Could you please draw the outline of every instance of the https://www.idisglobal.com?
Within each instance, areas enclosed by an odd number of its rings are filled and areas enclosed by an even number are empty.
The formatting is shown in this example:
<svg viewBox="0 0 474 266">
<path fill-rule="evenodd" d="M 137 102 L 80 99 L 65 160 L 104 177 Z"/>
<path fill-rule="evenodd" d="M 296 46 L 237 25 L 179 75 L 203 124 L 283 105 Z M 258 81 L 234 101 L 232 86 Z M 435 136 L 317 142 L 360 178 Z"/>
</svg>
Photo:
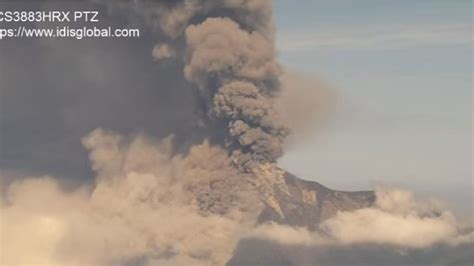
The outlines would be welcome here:
<svg viewBox="0 0 474 266">
<path fill-rule="evenodd" d="M 140 37 L 140 29 L 120 28 L 116 28 L 108 27 L 102 28 L 94 26 L 92 27 L 74 27 L 66 26 L 51 28 L 40 28 L 23 26 L 19 26 L 14 28 L 0 28 L 0 40 L 10 38 L 70 38 L 80 40 L 84 38 L 136 38 Z"/>
</svg>

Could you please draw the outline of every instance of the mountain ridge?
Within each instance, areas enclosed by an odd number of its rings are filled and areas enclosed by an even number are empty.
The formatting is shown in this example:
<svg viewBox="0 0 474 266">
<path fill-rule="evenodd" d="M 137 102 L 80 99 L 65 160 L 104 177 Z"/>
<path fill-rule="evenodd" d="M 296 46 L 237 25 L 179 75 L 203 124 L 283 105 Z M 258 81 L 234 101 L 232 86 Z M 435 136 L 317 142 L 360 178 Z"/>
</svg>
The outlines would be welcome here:
<svg viewBox="0 0 474 266">
<path fill-rule="evenodd" d="M 336 215 L 338 211 L 349 211 L 372 206 L 375 201 L 375 193 L 372 191 L 341 191 L 331 189 L 317 182 L 304 180 L 290 173 L 285 171 L 283 179 L 287 189 L 282 190 L 280 185 L 275 187 L 273 207 L 266 204 L 258 218 L 258 223 L 272 222 L 294 226 L 303 226 L 314 231 L 319 223 Z"/>
</svg>

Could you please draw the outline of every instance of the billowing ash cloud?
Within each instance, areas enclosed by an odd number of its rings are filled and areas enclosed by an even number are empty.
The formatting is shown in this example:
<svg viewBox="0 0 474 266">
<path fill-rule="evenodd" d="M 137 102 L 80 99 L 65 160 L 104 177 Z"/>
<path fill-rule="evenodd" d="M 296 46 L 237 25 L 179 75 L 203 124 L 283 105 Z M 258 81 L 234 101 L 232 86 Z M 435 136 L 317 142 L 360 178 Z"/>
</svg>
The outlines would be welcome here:
<svg viewBox="0 0 474 266">
<path fill-rule="evenodd" d="M 258 163 L 273 162 L 283 153 L 283 142 L 289 130 L 275 110 L 274 101 L 280 90 L 280 76 L 282 72 L 276 61 L 270 1 L 250 0 L 228 0 L 224 1 L 187 1 L 152 3 L 145 1 L 136 1 L 135 10 L 144 17 L 149 24 L 157 26 L 157 31 L 162 33 L 169 44 L 158 44 L 152 53 L 156 59 L 168 58 L 175 55 L 175 51 L 183 55 L 180 59 L 184 61 L 184 77 L 197 87 L 206 107 L 206 112 L 210 119 L 227 126 L 227 143 L 234 160 L 242 170 L 251 171 Z"/>
<path fill-rule="evenodd" d="M 275 161 L 283 152 L 290 121 L 301 127 L 300 117 L 307 115 L 316 101 L 300 101 L 290 87 L 295 82 L 282 79 L 282 70 L 276 61 L 270 0 L 99 1 L 106 2 L 113 14 L 127 14 L 134 25 L 146 26 L 153 38 L 153 43 L 127 43 L 128 52 L 146 50 L 145 57 L 124 52 L 104 40 L 84 40 L 89 46 L 72 42 L 48 41 L 33 45 L 19 41 L 26 49 L 11 56 L 2 52 L 0 62 L 15 62 L 1 78 L 10 99 L 26 99 L 30 92 L 21 91 L 22 87 L 37 89 L 15 71 L 20 68 L 46 79 L 45 84 L 57 84 L 53 89 L 45 88 L 33 102 L 40 102 L 42 114 L 50 122 L 59 112 L 65 127 L 54 131 L 59 123 L 43 124 L 37 122 L 36 111 L 30 120 L 42 125 L 39 134 L 51 140 L 62 134 L 71 142 L 71 131 L 84 137 L 81 144 L 88 152 L 91 166 L 96 175 L 93 184 L 65 190 L 57 179 L 49 176 L 18 179 L 1 176 L 1 181 L 15 179 L 11 184 L 2 183 L 1 225 L 2 229 L 0 263 L 11 266 L 28 265 L 152 266 L 175 265 L 253 265 L 249 263 L 238 264 L 243 246 L 258 254 L 265 254 L 264 245 L 253 246 L 245 241 L 263 241 L 278 246 L 277 255 L 292 265 L 340 265 L 341 256 L 331 255 L 332 249 L 349 251 L 355 257 L 381 247 L 391 255 L 397 252 L 429 252 L 437 246 L 458 248 L 472 242 L 472 234 L 464 232 L 452 214 L 429 204 L 417 203 L 407 192 L 378 190 L 376 206 L 339 214 L 323 223 L 318 231 L 272 224 L 255 225 L 264 203 L 281 214 L 274 189 L 289 194 L 283 178 L 284 171 L 276 166 Z M 38 153 L 37 157 L 52 158 L 55 166 L 63 158 L 70 147 L 58 145 L 61 149 L 46 148 L 50 153 Z M 47 61 L 54 67 L 37 69 L 16 59 L 21 52 L 42 62 Z M 140 122 L 145 130 L 156 138 L 136 133 L 132 136 L 95 128 L 103 126 L 129 132 L 137 127 Z M 29 124 L 22 121 L 6 134 L 32 137 L 21 125 Z M 80 63 L 71 68 L 62 57 L 77 59 Z M 17 141 L 27 153 L 36 146 Z M 288 87 L 282 93 L 293 97 L 278 99 L 283 84 Z M 23 109 L 8 100 L 8 110 Z M 366 261 L 360 265 L 380 265 L 380 260 Z M 112 52 L 109 57 L 99 57 L 108 46 Z M 96 54 L 85 56 L 99 42 Z M 277 110 L 288 111 L 288 106 L 293 110 L 280 117 Z M 45 144 L 44 139 L 39 138 L 33 144 Z M 176 132 L 176 141 L 171 137 L 163 137 Z M 309 97 L 303 90 L 298 97 Z M 3 119 L 11 126 L 14 119 Z M 135 63 L 146 59 L 151 62 L 141 64 Z M 242 257 L 251 258 L 245 249 Z M 7 49 L 18 45 L 9 43 Z"/>
<path fill-rule="evenodd" d="M 172 138 L 157 142 L 144 136 L 125 138 L 112 132 L 96 130 L 82 140 L 90 153 L 90 158 L 97 175 L 95 187 L 83 187 L 65 193 L 55 179 L 49 177 L 31 178 L 16 182 L 7 187 L 4 201 L 0 210 L 2 221 L 2 251 L 0 261 L 7 265 L 90 265 L 95 266 L 118 265 L 142 265 L 146 266 L 171 265 L 292 265 L 296 266 L 319 265 L 472 265 L 473 225 L 461 225 L 449 211 L 432 202 L 416 200 L 411 192 L 397 189 L 378 188 L 376 206 L 339 214 L 323 222 L 317 231 L 284 225 L 264 224 L 256 226 L 255 221 L 260 209 L 255 192 L 242 177 L 242 173 L 235 168 L 224 150 L 205 142 L 195 146 L 186 157 L 172 152 Z"/>
<path fill-rule="evenodd" d="M 217 128 L 226 132 L 225 141 L 215 145 L 207 141 L 194 141 L 184 152 L 169 138 L 153 140 L 143 135 L 129 138 L 123 135 L 99 129 L 93 131 L 83 138 L 82 144 L 89 153 L 90 163 L 95 175 L 94 184 L 65 191 L 56 177 L 26 177 L 4 185 L 1 205 L 2 231 L 0 262 L 13 266 L 26 264 L 63 265 L 223 265 L 229 260 L 238 241 L 253 227 L 262 208 L 262 199 L 271 205 L 273 184 L 280 183 L 283 171 L 275 167 L 274 161 L 282 154 L 284 138 L 289 132 L 274 110 L 274 101 L 280 90 L 280 69 L 275 59 L 270 1 L 227 1 L 185 1 L 167 2 L 134 1 L 124 2 L 106 1 L 117 12 L 135 10 L 137 15 L 130 18 L 146 22 L 156 38 L 156 45 L 148 52 L 150 59 L 176 61 L 169 71 L 161 69 L 157 76 L 171 75 L 171 82 L 163 84 L 152 84 L 158 91 L 176 90 L 176 98 L 181 97 L 182 103 L 171 97 L 177 106 L 162 101 L 153 105 L 166 105 L 164 117 L 171 112 L 178 114 L 191 108 L 185 105 L 196 94 L 200 97 L 197 104 L 203 107 L 201 127 L 209 128 L 205 134 Z M 87 72 L 87 76 L 99 76 L 91 85 L 106 78 L 100 75 L 102 66 L 109 75 L 134 70 L 118 60 L 102 65 L 104 61 L 78 55 L 86 64 L 79 64 L 79 69 Z M 118 97 L 118 103 L 131 101 L 130 95 L 121 91 L 126 87 L 121 84 L 109 84 L 110 90 L 102 91 L 92 87 L 85 97 L 82 92 L 90 87 L 84 84 L 77 93 L 90 106 L 95 106 L 93 100 Z M 101 102 L 100 109 L 88 108 L 87 112 L 68 106 L 66 123 L 83 130 L 97 125 L 96 121 L 85 127 L 75 120 L 89 122 L 103 111 Z M 74 42 L 46 40 L 37 44 L 74 58 L 71 47 L 84 48 Z M 167 120 L 159 119 L 156 127 L 166 127 L 165 134 L 174 129 L 169 124 L 175 122 L 172 116 Z M 123 124 L 134 118 L 126 112 L 112 115 Z M 114 51 L 113 59 L 125 60 L 121 51 Z M 75 82 L 65 78 L 66 88 L 74 88 Z M 58 94 L 47 92 L 47 96 L 58 101 Z M 60 65 L 53 61 L 51 72 L 55 72 Z M 186 86 L 194 87 L 195 94 L 181 87 Z M 176 75 L 175 68 L 182 66 L 180 75 Z M 19 84 L 4 77 L 8 84 Z M 94 46 L 95 40 L 83 40 Z M 9 62 L 17 59 L 4 55 Z M 134 95 L 134 87 L 130 86 L 129 91 Z M 184 122 L 194 119 L 185 116 Z M 2 180 L 8 180 L 9 176 L 1 176 Z M 54 76 L 48 71 L 46 77 Z"/>
<path fill-rule="evenodd" d="M 2 237 L 0 259 L 3 265 L 94 265 L 223 265 L 228 261 L 241 234 L 253 225 L 260 208 L 254 191 L 246 180 L 244 175 L 235 168 L 224 150 L 207 142 L 194 146 L 186 156 L 173 153 L 172 137 L 157 142 L 144 136 L 129 138 L 99 129 L 94 131 L 83 139 L 84 146 L 89 150 L 91 163 L 97 173 L 96 184 L 92 187 L 82 187 L 70 192 L 64 192 L 54 178 L 46 177 L 28 178 L 14 183 L 7 188 L 4 201 L 0 210 L 2 219 Z"/>
<path fill-rule="evenodd" d="M 229 123 L 229 133 L 238 148 L 234 152 L 240 165 L 244 165 L 250 161 L 266 161 L 272 162 L 282 154 L 282 143 L 287 131 L 273 108 L 272 95 L 278 88 L 278 82 L 279 68 L 274 59 L 274 52 L 273 41 L 259 32 L 248 32 L 240 28 L 238 24 L 228 18 L 210 18 L 198 25 L 186 28 L 187 55 L 185 73 L 187 79 L 197 84 L 204 94 L 213 98 L 211 111 L 215 117 L 223 119 Z"/>
</svg>

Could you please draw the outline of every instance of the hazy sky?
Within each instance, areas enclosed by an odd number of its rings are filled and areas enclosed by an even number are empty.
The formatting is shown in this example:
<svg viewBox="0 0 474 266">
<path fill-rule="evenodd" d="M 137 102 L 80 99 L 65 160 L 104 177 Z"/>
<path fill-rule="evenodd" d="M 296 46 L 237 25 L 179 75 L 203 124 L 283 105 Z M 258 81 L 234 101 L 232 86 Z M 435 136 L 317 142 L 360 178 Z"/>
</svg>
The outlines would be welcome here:
<svg viewBox="0 0 474 266">
<path fill-rule="evenodd" d="M 278 32 L 278 46 L 281 60 L 284 65 L 311 75 L 317 75 L 333 86 L 337 94 L 337 103 L 334 116 L 325 127 L 291 148 L 281 160 L 282 165 L 296 174 L 338 189 L 365 189 L 378 182 L 403 186 L 448 200 L 459 209 L 472 210 L 473 176 L 472 171 L 472 46 L 471 1 L 301 1 L 296 2 L 280 0 L 274 6 Z"/>
</svg>

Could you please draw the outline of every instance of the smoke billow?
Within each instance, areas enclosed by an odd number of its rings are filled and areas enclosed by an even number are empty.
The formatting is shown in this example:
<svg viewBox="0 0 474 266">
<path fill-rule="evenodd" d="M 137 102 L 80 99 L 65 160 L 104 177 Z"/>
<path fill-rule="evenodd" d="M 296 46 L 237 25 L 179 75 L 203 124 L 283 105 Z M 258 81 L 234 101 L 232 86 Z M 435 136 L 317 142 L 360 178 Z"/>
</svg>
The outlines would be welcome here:
<svg viewBox="0 0 474 266">
<path fill-rule="evenodd" d="M 243 231 L 252 226 L 259 209 L 255 193 L 229 159 L 225 151 L 206 142 L 193 147 L 187 156 L 173 155 L 171 138 L 156 142 L 144 136 L 138 136 L 128 139 L 114 133 L 101 130 L 96 130 L 83 139 L 84 146 L 89 150 L 92 166 L 97 173 L 96 184 L 92 187 L 83 187 L 68 193 L 62 191 L 56 181 L 50 177 L 30 178 L 14 183 L 7 188 L 5 201 L 1 209 L 2 221 L 2 252 L 0 259 L 5 265 L 125 265 L 140 260 L 143 265 L 224 265 L 229 258 Z"/>
<path fill-rule="evenodd" d="M 260 200 L 272 204 L 272 185 L 280 182 L 284 172 L 276 167 L 275 160 L 283 153 L 283 140 L 289 132 L 274 108 L 274 98 L 279 94 L 281 69 L 276 63 L 270 1 L 186 1 L 160 2 L 141 1 L 119 2 L 105 1 L 112 11 L 136 12 L 129 19 L 143 20 L 155 34 L 157 43 L 150 54 L 156 60 L 177 60 L 183 67 L 181 78 L 197 90 L 203 110 L 205 127 L 225 131 L 226 135 L 217 146 L 206 140 L 193 144 L 184 152 L 179 152 L 172 136 L 156 141 L 142 135 L 130 137 L 100 129 L 95 130 L 83 138 L 82 145 L 88 150 L 91 166 L 96 175 L 94 184 L 65 192 L 57 180 L 49 176 L 24 178 L 0 188 L 6 193 L 2 200 L 2 251 L 0 260 L 7 265 L 43 264 L 54 265 L 225 265 L 241 237 L 254 225 L 263 206 Z M 43 45 L 56 45 L 54 41 Z"/>
<path fill-rule="evenodd" d="M 238 164 L 245 167 L 253 162 L 272 162 L 282 154 L 282 142 L 288 130 L 277 115 L 273 107 L 272 96 L 278 89 L 278 78 L 280 71 L 275 59 L 273 41 L 258 31 L 250 32 L 244 30 L 235 22 L 227 18 L 210 18 L 198 25 L 189 26 L 186 30 L 187 56 L 185 70 L 185 77 L 198 85 L 199 89 L 212 98 L 211 114 L 228 122 L 230 137 L 235 148 L 233 152 Z"/>
<path fill-rule="evenodd" d="M 171 4 L 164 2 L 152 3 L 145 1 L 136 1 L 135 9 L 151 25 L 158 25 L 158 31 L 162 33 L 165 44 L 156 47 L 155 58 L 165 58 L 169 50 L 176 51 L 183 56 L 175 59 L 184 61 L 184 78 L 196 87 L 199 92 L 208 126 L 226 132 L 223 145 L 228 151 L 235 165 L 243 172 L 254 173 L 253 185 L 261 192 L 263 200 L 268 203 L 274 201 L 273 188 L 275 184 L 283 185 L 283 173 L 276 165 L 276 159 L 283 154 L 284 140 L 290 130 L 277 113 L 275 106 L 275 98 L 279 95 L 281 88 L 280 78 L 282 71 L 276 59 L 271 1 L 247 0 L 238 1 L 228 0 L 226 1 L 184 1 Z M 271 177 L 262 178 L 263 174 Z"/>
<path fill-rule="evenodd" d="M 233 154 L 237 156 L 238 165 L 246 165 L 249 161 L 266 162 L 272 162 L 282 154 L 282 142 L 288 131 L 274 111 L 272 100 L 272 91 L 278 90 L 275 85 L 279 70 L 274 60 L 273 49 L 270 41 L 258 33 L 249 33 L 239 28 L 237 24 L 230 19 L 210 18 L 201 24 L 187 28 L 186 33 L 188 51 L 188 57 L 185 69 L 185 75 L 187 79 L 197 84 L 200 90 L 212 98 L 211 114 L 228 122 L 230 136 L 235 147 Z"/>
<path fill-rule="evenodd" d="M 67 109 L 66 122 L 88 130 L 81 143 L 88 153 L 91 166 L 95 174 L 94 183 L 67 191 L 56 177 L 40 176 L 18 179 L 3 175 L 1 179 L 14 181 L 1 187 L 3 193 L 0 211 L 2 228 L 0 263 L 10 266 L 29 265 L 153 266 L 160 265 L 225 265 L 246 240 L 251 239 L 264 240 L 274 244 L 308 249 L 375 244 L 409 250 L 423 250 L 438 245 L 460 246 L 471 241 L 472 235 L 464 233 L 451 213 L 428 204 L 419 203 L 407 192 L 378 190 L 376 205 L 371 208 L 342 212 L 322 223 L 317 230 L 272 224 L 256 225 L 265 204 L 283 217 L 275 193 L 290 194 L 283 178 L 285 171 L 276 166 L 276 160 L 283 154 L 285 139 L 289 133 L 289 128 L 302 127 L 301 117 L 317 105 L 315 101 L 300 101 L 292 89 L 294 81 L 285 78 L 276 58 L 271 1 L 263 0 L 102 1 L 96 0 L 92 2 L 106 5 L 111 14 L 126 15 L 128 20 L 149 30 L 153 43 L 147 53 L 151 62 L 162 67 L 156 76 L 172 76 L 172 82 L 153 84 L 153 91 L 168 91 L 151 98 L 147 90 L 129 88 L 130 94 L 122 92 L 121 82 L 111 83 L 111 91 L 96 92 L 91 85 L 98 82 L 82 83 L 79 96 L 92 101 L 85 107 Z M 108 111 L 120 125 L 137 119 L 139 113 L 131 115 L 136 106 L 122 109 L 126 102 L 132 101 L 136 93 L 156 105 L 164 105 L 163 112 L 152 115 L 153 129 L 165 128 L 156 139 L 145 134 L 128 135 L 97 128 L 97 123 L 86 123 L 87 127 L 78 126 L 74 121 L 94 117 L 103 111 Z M 100 60 L 93 56 L 78 56 L 82 61 L 92 60 L 84 68 L 91 77 L 104 79 L 97 71 L 103 60 L 109 62 L 105 68 L 111 77 L 134 70 L 122 61 L 133 60 L 116 50 L 111 58 Z M 175 131 L 175 119 L 187 124 L 194 120 L 198 126 L 185 127 L 184 137 Z M 117 97 L 116 114 L 97 99 Z M 314 265 L 312 260 L 302 262 L 292 254 L 296 265 Z M 148 81 L 130 82 L 127 86 L 149 86 Z M 58 50 L 74 59 L 69 46 Z M 200 107 L 199 111 L 188 117 L 187 113 L 193 112 L 190 102 Z M 288 111 L 285 105 L 300 107 L 280 116 L 279 111 Z M 204 137 L 195 138 L 193 134 L 200 129 Z M 397 232 L 388 231 L 386 226 L 399 228 Z M 99 122 L 108 121 L 105 115 L 98 118 Z M 61 158 L 63 154 L 57 151 L 53 158 Z M 58 45 L 55 40 L 41 45 Z M 330 98 L 324 93 L 316 95 L 324 99 Z M 313 202 L 317 202 L 317 194 L 311 194 Z M 66 76 L 68 87 L 73 76 Z M 146 66 L 135 71 L 140 72 L 151 67 Z M 60 104 L 68 105 L 75 101 L 71 100 Z M 156 110 L 146 105 L 139 108 Z M 280 95 L 293 97 L 278 99 Z M 183 150 L 181 141 L 188 145 Z M 101 106 L 97 110 L 88 106 Z"/>
<path fill-rule="evenodd" d="M 225 143 L 235 162 L 242 170 L 250 171 L 262 163 L 273 163 L 283 152 L 283 142 L 289 130 L 274 108 L 274 98 L 279 94 L 281 69 L 276 59 L 271 5 L 271 1 L 239 0 L 228 0 L 224 1 L 183 1 L 171 3 L 164 2 L 152 3 L 145 1 L 136 1 L 135 9 L 151 25 L 158 25 L 157 30 L 162 33 L 163 42 L 156 46 L 153 52 L 154 57 L 158 59 L 173 57 L 177 50 L 182 56 L 176 59 L 184 62 L 184 77 L 198 89 L 209 120 L 227 127 L 227 138 Z"/>
</svg>

